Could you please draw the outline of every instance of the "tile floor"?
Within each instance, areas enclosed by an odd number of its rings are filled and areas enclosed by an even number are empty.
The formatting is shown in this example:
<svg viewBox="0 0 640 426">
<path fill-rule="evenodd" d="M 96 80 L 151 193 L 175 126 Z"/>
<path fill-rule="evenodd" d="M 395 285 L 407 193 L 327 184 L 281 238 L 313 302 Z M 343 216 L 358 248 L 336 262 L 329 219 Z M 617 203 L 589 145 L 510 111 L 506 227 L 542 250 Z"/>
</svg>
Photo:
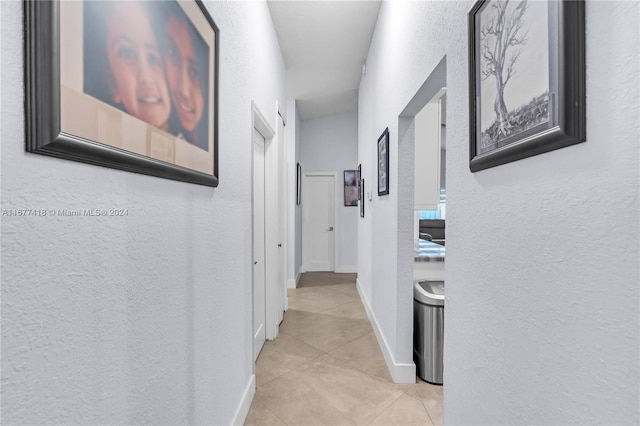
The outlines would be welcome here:
<svg viewBox="0 0 640 426">
<path fill-rule="evenodd" d="M 400 385 L 392 382 L 355 285 L 355 274 L 316 273 L 304 273 L 298 289 L 289 290 L 289 308 L 281 325 L 279 336 L 275 341 L 266 342 L 256 364 L 256 376 L 257 390 L 245 424 L 250 425 L 437 425 L 442 424 L 442 387 L 430 385 L 418 379 L 416 384 Z"/>
</svg>

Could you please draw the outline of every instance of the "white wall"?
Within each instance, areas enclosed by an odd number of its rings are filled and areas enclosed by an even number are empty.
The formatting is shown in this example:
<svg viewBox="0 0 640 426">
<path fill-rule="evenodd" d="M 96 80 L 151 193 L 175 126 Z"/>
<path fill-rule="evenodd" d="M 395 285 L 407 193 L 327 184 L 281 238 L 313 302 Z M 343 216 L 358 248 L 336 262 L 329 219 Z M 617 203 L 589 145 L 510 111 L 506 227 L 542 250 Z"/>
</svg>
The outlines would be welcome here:
<svg viewBox="0 0 640 426">
<path fill-rule="evenodd" d="M 287 123 L 288 166 L 289 174 L 289 215 L 288 232 L 288 269 L 287 273 L 288 287 L 295 288 L 302 264 L 302 254 L 301 256 L 302 212 L 301 205 L 296 205 L 297 195 L 297 165 L 300 161 L 301 141 L 301 121 L 299 112 L 294 98 L 287 101 L 287 113 L 289 120 Z"/>
<path fill-rule="evenodd" d="M 229 424 L 234 418 L 253 375 L 251 305 L 251 172 L 251 99 L 276 128 L 276 102 L 285 103 L 285 68 L 266 3 L 206 2 L 211 14 L 220 29 L 220 105 L 219 126 L 220 185 L 216 189 L 25 153 L 23 114 L 22 2 L 2 2 L 1 41 L 1 90 L 2 208 L 127 208 L 128 217 L 106 218 L 2 217 L 2 422 L 9 424 Z"/>
<path fill-rule="evenodd" d="M 639 139 L 639 27 L 640 5 L 636 2 L 586 2 L 587 107 L 587 142 L 475 173 L 468 168 L 468 52 L 467 13 L 473 2 L 383 2 L 359 91 L 359 157 L 369 179 L 375 180 L 375 140 L 386 126 L 390 128 L 391 190 L 389 197 L 374 197 L 368 216 L 359 229 L 360 253 L 373 252 L 371 263 L 364 254 L 359 257 L 359 284 L 397 363 L 411 362 L 411 281 L 398 282 L 395 271 L 398 252 L 406 252 L 413 241 L 398 238 L 398 184 L 398 131 L 398 115 L 440 60 L 447 55 L 447 230 L 444 421 L 449 424 L 635 424 L 640 423 L 639 334 Z"/>
<path fill-rule="evenodd" d="M 309 120 L 301 121 L 301 164 L 303 172 L 337 172 L 336 193 L 337 221 L 336 226 L 336 249 L 335 268 L 336 272 L 356 272 L 358 259 L 357 222 L 359 215 L 359 208 L 351 206 L 344 206 L 344 191 L 343 170 L 357 170 L 358 164 L 358 111 L 350 111 Z M 304 204 L 304 193 L 301 200 Z"/>
</svg>

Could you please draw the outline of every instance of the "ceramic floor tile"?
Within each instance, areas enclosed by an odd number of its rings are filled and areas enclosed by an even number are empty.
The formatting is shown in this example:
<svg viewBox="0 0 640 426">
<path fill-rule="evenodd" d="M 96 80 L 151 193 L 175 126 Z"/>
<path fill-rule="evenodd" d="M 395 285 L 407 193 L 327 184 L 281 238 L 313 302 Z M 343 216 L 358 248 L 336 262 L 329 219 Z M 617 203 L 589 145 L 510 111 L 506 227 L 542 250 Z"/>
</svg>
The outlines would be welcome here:
<svg viewBox="0 0 640 426">
<path fill-rule="evenodd" d="M 272 383 L 278 382 L 285 378 L 300 384 L 309 389 L 322 401 L 328 404 L 327 409 L 340 414 L 354 423 L 361 424 L 366 424 L 372 421 L 384 410 L 405 393 L 406 388 L 401 385 L 386 382 L 340 364 L 339 360 L 327 355 L 305 364 L 301 367 L 274 380 L 260 389 L 266 391 Z M 268 407 L 282 418 L 278 412 L 265 402 Z"/>
<path fill-rule="evenodd" d="M 333 308 L 323 311 L 323 313 L 328 314 L 333 316 L 356 319 L 368 320 L 368 318 L 361 301 L 358 299 L 353 302 L 342 304 Z"/>
<path fill-rule="evenodd" d="M 244 424 L 247 426 L 254 425 L 286 425 L 277 416 L 268 409 L 255 397 L 252 403 L 248 414 Z"/>
<path fill-rule="evenodd" d="M 427 401 L 423 400 L 423 403 L 426 409 L 433 424 L 437 426 L 441 426 L 443 423 L 443 414 L 442 401 L 428 400 Z"/>
<path fill-rule="evenodd" d="M 271 380 L 323 354 L 323 352 L 281 331 L 277 339 L 273 341 L 267 341 L 264 346 L 256 362 L 256 385 L 259 387 Z"/>
<path fill-rule="evenodd" d="M 288 425 L 350 425 L 356 423 L 333 407 L 332 403 L 324 395 L 308 385 L 309 379 L 295 370 L 278 377 L 256 390 L 256 398 L 267 408 Z"/>
<path fill-rule="evenodd" d="M 389 382 L 393 382 L 385 362 L 378 345 L 377 340 L 373 332 L 370 332 L 365 335 L 333 350 L 329 354 L 343 362 L 350 367 L 357 370 L 382 379 Z"/>
<path fill-rule="evenodd" d="M 307 272 L 302 274 L 298 283 L 298 288 L 305 288 L 322 286 L 334 284 L 355 283 L 358 274 L 346 273 L 339 274 L 331 272 Z"/>
<path fill-rule="evenodd" d="M 372 331 L 369 321 L 362 319 L 360 320 L 356 319 L 342 318 L 324 314 L 316 314 L 302 318 L 296 325 L 292 325 L 287 333 L 325 352 L 328 352 L 336 348 L 354 340 Z"/>
<path fill-rule="evenodd" d="M 295 296 L 289 298 L 289 306 L 294 309 L 312 312 L 321 312 L 328 309 L 334 308 L 343 304 L 359 301 L 359 296 L 348 288 L 341 288 L 345 286 L 327 286 L 323 287 L 316 287 L 301 289 L 296 292 Z"/>
<path fill-rule="evenodd" d="M 422 402 L 406 394 L 404 394 L 389 407 L 380 414 L 371 424 L 374 425 L 425 425 L 429 426 L 432 425 L 425 408 Z"/>
<path fill-rule="evenodd" d="M 419 399 L 425 407 L 434 425 L 441 425 L 443 420 L 442 415 L 443 394 L 443 390 L 442 386 L 432 385 L 417 378 L 417 383 L 406 393 L 409 395 Z"/>
<path fill-rule="evenodd" d="M 442 388 L 419 381 L 414 385 L 393 384 L 355 285 L 355 276 L 327 273 L 305 273 L 306 287 L 288 290 L 289 307 L 280 326 L 280 336 L 273 342 L 266 342 L 256 365 L 257 391 L 246 424 L 328 425 L 373 424 L 417 424 L 432 425 L 431 420 L 442 423 Z"/>
</svg>

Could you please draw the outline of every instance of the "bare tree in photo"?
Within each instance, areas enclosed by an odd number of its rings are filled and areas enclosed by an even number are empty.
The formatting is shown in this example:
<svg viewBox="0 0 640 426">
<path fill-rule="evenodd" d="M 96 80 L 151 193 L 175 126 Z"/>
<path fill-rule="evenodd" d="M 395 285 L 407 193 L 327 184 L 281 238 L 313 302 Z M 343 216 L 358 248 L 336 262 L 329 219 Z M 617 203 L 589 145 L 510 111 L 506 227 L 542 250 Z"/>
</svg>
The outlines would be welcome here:
<svg viewBox="0 0 640 426">
<path fill-rule="evenodd" d="M 481 72 L 483 81 L 492 76 L 496 79 L 496 94 L 494 105 L 499 130 L 503 136 L 507 136 L 508 120 L 508 111 L 504 99 L 504 90 L 515 71 L 515 66 L 520 55 L 520 50 L 517 46 L 526 45 L 528 32 L 522 30 L 523 19 L 528 7 L 527 0 L 521 0 L 517 6 L 508 14 L 506 10 L 511 0 L 496 0 L 491 6 L 497 13 L 491 21 L 481 27 L 481 54 L 484 60 Z"/>
</svg>

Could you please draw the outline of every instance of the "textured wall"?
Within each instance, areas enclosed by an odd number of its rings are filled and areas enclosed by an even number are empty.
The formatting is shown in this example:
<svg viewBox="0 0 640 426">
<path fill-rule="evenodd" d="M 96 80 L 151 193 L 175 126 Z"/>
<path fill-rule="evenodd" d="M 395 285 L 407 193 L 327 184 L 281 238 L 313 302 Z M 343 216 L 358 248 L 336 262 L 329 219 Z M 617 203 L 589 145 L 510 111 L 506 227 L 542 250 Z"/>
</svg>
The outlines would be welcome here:
<svg viewBox="0 0 640 426">
<path fill-rule="evenodd" d="M 301 162 L 303 173 L 312 171 L 333 172 L 337 173 L 336 192 L 337 224 L 335 266 L 337 272 L 355 272 L 358 258 L 357 228 L 358 208 L 352 206 L 344 207 L 343 171 L 357 169 L 358 163 L 358 111 L 350 111 L 319 118 L 301 121 Z M 304 203 L 304 193 L 302 199 Z"/>
<path fill-rule="evenodd" d="M 386 198 L 373 197 L 368 226 L 360 226 L 360 251 L 373 251 L 373 263 L 361 255 L 358 275 L 365 292 L 370 292 L 374 312 L 399 362 L 411 353 L 410 331 L 403 326 L 405 309 L 410 316 L 410 292 L 386 268 L 392 268 L 396 252 L 412 241 L 398 241 L 396 228 L 381 232 L 381 225 L 395 222 L 398 207 L 394 192 L 397 174 L 397 126 L 399 114 L 443 55 L 447 61 L 447 230 L 444 421 L 449 424 L 634 424 L 640 423 L 639 336 L 639 142 L 640 63 L 639 28 L 640 5 L 636 2 L 586 2 L 587 89 L 587 142 L 472 174 L 468 167 L 467 13 L 473 2 L 383 2 L 360 90 L 360 123 L 359 158 L 375 178 L 375 140 L 386 125 L 391 130 L 391 195 Z"/>
<path fill-rule="evenodd" d="M 295 222 L 295 274 L 298 274 L 302 265 L 302 205 L 296 205 Z M 295 110 L 295 142 L 296 164 L 301 161 L 301 131 L 302 125 L 299 111 L 296 105 Z M 292 197 L 296 200 L 297 193 Z"/>
<path fill-rule="evenodd" d="M 252 98 L 275 127 L 275 102 L 285 102 L 285 69 L 266 3 L 206 2 L 211 14 L 220 29 L 220 186 L 214 189 L 25 153 L 23 115 L 22 2 L 2 2 L 1 89 L 2 208 L 127 208 L 130 215 L 118 218 L 54 217 L 2 217 L 2 422 L 8 424 L 188 424 L 230 424 L 252 375 L 251 270 L 251 173 L 245 166 L 251 163 L 251 102 Z"/>
<path fill-rule="evenodd" d="M 301 205 L 296 205 L 297 189 L 297 165 L 300 161 L 301 131 L 301 121 L 299 112 L 294 99 L 287 100 L 287 113 L 289 120 L 287 123 L 287 149 L 289 180 L 289 219 L 288 228 L 289 232 L 288 239 L 289 244 L 288 251 L 288 267 L 287 278 L 290 286 L 293 286 L 301 267 L 301 222 L 302 212 Z"/>
</svg>

